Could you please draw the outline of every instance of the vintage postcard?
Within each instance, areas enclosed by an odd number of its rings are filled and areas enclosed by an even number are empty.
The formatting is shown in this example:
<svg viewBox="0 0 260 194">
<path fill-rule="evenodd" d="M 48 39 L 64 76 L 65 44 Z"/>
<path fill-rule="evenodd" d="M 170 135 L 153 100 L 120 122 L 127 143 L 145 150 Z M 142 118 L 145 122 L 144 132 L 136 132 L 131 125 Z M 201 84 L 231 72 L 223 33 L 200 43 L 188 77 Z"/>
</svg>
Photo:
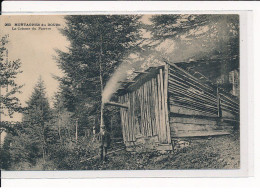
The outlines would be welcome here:
<svg viewBox="0 0 260 194">
<path fill-rule="evenodd" d="M 8 15 L 0 17 L 0 119 L 1 149 L 0 164 L 3 172 L 16 171 L 81 171 L 86 172 L 107 171 L 116 173 L 120 171 L 135 173 L 144 170 L 172 170 L 173 176 L 175 172 L 194 170 L 205 170 L 209 171 L 220 170 L 241 170 L 240 86 L 241 18 L 239 14 L 226 14 L 180 13 L 178 14 L 126 14 L 80 15 Z"/>
</svg>

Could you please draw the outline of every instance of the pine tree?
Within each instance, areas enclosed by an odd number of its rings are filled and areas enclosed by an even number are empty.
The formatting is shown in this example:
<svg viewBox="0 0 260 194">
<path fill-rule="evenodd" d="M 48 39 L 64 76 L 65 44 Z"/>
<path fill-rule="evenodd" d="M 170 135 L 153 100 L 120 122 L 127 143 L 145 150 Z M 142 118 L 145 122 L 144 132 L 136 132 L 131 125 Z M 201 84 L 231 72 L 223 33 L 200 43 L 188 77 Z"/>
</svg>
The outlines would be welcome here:
<svg viewBox="0 0 260 194">
<path fill-rule="evenodd" d="M 53 134 L 51 134 L 50 126 L 51 116 L 52 115 L 50 107 L 48 100 L 46 96 L 45 88 L 43 80 L 40 77 L 28 102 L 26 102 L 27 104 L 27 110 L 25 114 L 24 112 L 23 119 L 23 120 L 25 128 L 25 134 L 26 134 L 30 137 L 31 141 L 31 145 L 29 149 L 31 152 L 30 151 L 31 156 L 29 156 L 33 159 L 36 159 L 41 156 L 42 156 L 44 163 L 46 160 L 48 148 L 48 144 L 50 143 Z"/>
<path fill-rule="evenodd" d="M 58 51 L 58 56 L 57 61 L 60 68 L 63 72 L 65 76 L 59 79 L 60 83 L 60 87 L 65 100 L 64 104 L 68 109 L 70 111 L 74 113 L 74 117 L 79 119 L 79 126 L 89 126 L 94 124 L 94 120 L 91 116 L 100 114 L 101 96 L 103 88 L 111 75 L 120 64 L 125 56 L 139 48 L 138 45 L 140 42 L 140 16 L 132 15 L 93 15 L 89 16 L 65 16 L 67 27 L 61 31 L 62 33 L 70 42 L 69 52 L 64 52 Z M 82 130 L 78 132 L 82 135 Z"/>
<path fill-rule="evenodd" d="M 0 110 L 0 114 L 3 114 L 5 109 L 10 117 L 14 112 L 18 112 L 22 110 L 21 105 L 19 99 L 14 95 L 18 93 L 19 93 L 22 86 L 18 85 L 15 80 L 18 74 L 22 73 L 21 69 L 20 71 L 21 64 L 20 60 L 10 61 L 8 59 L 8 51 L 6 47 L 9 41 L 8 40 L 8 36 L 5 36 L 1 38 L 0 43 L 0 102 L 1 106 Z M 3 89 L 4 87 L 4 91 L 3 93 Z"/>
<path fill-rule="evenodd" d="M 71 141 L 74 136 L 73 131 L 74 133 L 74 124 L 71 111 L 70 113 L 64 105 L 64 98 L 60 92 L 57 92 L 54 97 L 53 117 L 53 128 L 55 128 L 57 132 L 58 130 L 59 140 L 61 144 L 65 141 Z"/>
<path fill-rule="evenodd" d="M 14 112 L 20 112 L 22 111 L 21 104 L 19 100 L 15 95 L 20 92 L 20 90 L 22 86 L 18 85 L 15 80 L 18 74 L 19 74 L 23 71 L 20 70 L 21 64 L 20 60 L 10 61 L 9 62 L 8 55 L 7 45 L 8 43 L 8 35 L 1 37 L 0 38 L 0 155 L 3 154 L 2 151 L 2 141 L 1 143 L 2 137 L 1 138 L 3 130 L 9 131 L 7 130 L 13 127 L 8 123 L 10 122 L 2 122 L 2 115 L 4 114 L 10 116 L 12 116 Z M 0 160 L 0 168 L 1 170 L 1 165 L 2 163 Z M 1 161 L 3 157 L 0 157 Z"/>
</svg>

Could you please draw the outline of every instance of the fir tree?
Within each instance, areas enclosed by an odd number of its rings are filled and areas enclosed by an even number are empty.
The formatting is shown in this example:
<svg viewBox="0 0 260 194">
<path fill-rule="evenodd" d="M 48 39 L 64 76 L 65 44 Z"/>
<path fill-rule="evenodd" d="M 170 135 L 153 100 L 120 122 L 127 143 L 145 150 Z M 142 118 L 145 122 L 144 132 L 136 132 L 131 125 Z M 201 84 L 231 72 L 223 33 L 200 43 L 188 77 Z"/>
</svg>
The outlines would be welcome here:
<svg viewBox="0 0 260 194">
<path fill-rule="evenodd" d="M 10 128 L 12 131 L 12 127 L 9 122 L 3 122 L 2 119 L 2 115 L 4 114 L 11 117 L 12 116 L 14 112 L 20 112 L 22 111 L 21 104 L 19 100 L 15 95 L 20 92 L 20 90 L 22 86 L 18 85 L 15 80 L 18 75 L 23 71 L 20 70 L 21 64 L 21 63 L 19 59 L 14 61 L 9 61 L 8 56 L 7 43 L 8 45 L 8 35 L 5 36 L 1 37 L 0 38 L 0 156 L 1 154 L 0 161 L 0 170 L 1 168 L 2 161 L 3 157 L 2 154 L 4 154 L 2 151 L 2 141 L 1 143 L 2 137 L 2 133 L 5 129 L 7 132 Z"/>
<path fill-rule="evenodd" d="M 29 149 L 30 151 L 30 158 L 34 160 L 41 156 L 45 163 L 48 151 L 48 146 L 53 138 L 51 132 L 50 127 L 51 115 L 52 115 L 50 107 L 48 100 L 46 96 L 45 88 L 43 80 L 40 77 L 28 102 L 27 102 L 27 110 L 23 116 L 23 120 L 25 128 L 25 133 L 30 137 L 31 141 L 31 145 Z"/>
<path fill-rule="evenodd" d="M 18 75 L 19 74 L 23 72 L 20 70 L 21 64 L 20 60 L 10 61 L 8 59 L 8 51 L 6 47 L 9 41 L 8 40 L 8 36 L 5 36 L 1 38 L 0 43 L 0 103 L 1 107 L 0 110 L 0 114 L 3 114 L 5 110 L 7 111 L 9 116 L 13 116 L 11 115 L 15 112 L 18 112 L 22 110 L 21 105 L 19 100 L 15 95 L 20 92 L 20 90 L 22 86 L 17 84 L 15 80 Z"/>
<path fill-rule="evenodd" d="M 102 89 L 111 75 L 120 64 L 125 56 L 132 52 L 136 51 L 139 47 L 141 37 L 140 34 L 140 16 L 132 15 L 93 15 L 89 16 L 65 16 L 67 27 L 61 31 L 62 33 L 70 42 L 69 52 L 64 52 L 58 51 L 58 56 L 57 60 L 59 68 L 63 71 L 65 77 L 59 78 L 61 91 L 65 100 L 64 103 L 65 107 L 70 111 L 74 113 L 74 117 L 79 118 L 79 126 L 93 126 L 94 122 L 93 115 L 98 115 L 100 111 Z M 80 135 L 85 132 L 79 131 Z"/>
</svg>

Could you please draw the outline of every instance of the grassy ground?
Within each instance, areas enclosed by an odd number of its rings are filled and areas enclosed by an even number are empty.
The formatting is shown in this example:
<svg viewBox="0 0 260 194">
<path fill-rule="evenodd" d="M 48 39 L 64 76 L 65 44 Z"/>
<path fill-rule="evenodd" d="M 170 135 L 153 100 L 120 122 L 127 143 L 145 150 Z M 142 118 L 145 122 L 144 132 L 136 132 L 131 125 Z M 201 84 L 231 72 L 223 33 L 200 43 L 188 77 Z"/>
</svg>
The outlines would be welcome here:
<svg viewBox="0 0 260 194">
<path fill-rule="evenodd" d="M 89 153 L 85 150 L 89 150 L 89 145 L 81 146 L 77 149 L 73 149 L 72 151 L 65 151 L 64 159 L 56 161 L 50 160 L 44 165 L 43 161 L 39 160 L 36 165 L 33 166 L 28 163 L 19 163 L 12 167 L 12 170 L 156 170 L 167 169 L 171 170 L 178 169 L 238 169 L 240 166 L 240 157 L 239 132 L 230 135 L 201 138 L 186 139 L 185 141 L 189 141 L 189 146 L 166 153 L 163 154 L 157 151 L 141 153 L 133 153 L 125 151 L 125 149 L 109 154 L 107 162 L 100 161 L 98 155 L 98 144 L 92 141 L 91 154 L 93 156 L 90 160 Z M 113 146 L 111 151 L 115 150 L 115 146 Z"/>
<path fill-rule="evenodd" d="M 190 145 L 187 147 L 163 154 L 158 152 L 140 153 L 131 153 L 124 150 L 109 155 L 107 162 L 103 162 L 96 159 L 82 163 L 82 169 L 91 170 L 148 170 L 171 169 L 238 169 L 240 166 L 240 156 L 239 133 L 235 133 L 227 136 L 218 136 L 210 138 L 197 138 L 189 139 Z"/>
</svg>

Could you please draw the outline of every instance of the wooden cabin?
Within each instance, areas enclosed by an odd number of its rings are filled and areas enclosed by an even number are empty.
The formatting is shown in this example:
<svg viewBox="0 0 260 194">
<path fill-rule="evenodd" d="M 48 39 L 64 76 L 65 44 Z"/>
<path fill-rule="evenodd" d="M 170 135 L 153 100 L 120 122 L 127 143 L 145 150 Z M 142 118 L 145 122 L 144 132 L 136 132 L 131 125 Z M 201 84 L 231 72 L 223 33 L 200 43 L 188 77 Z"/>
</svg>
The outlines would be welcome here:
<svg viewBox="0 0 260 194">
<path fill-rule="evenodd" d="M 119 100 L 121 104 L 125 104 L 128 108 L 122 107 L 120 109 L 123 137 L 127 150 L 149 149 L 166 150 L 172 150 L 174 146 L 173 142 L 175 139 L 207 136 L 222 135 L 230 134 L 239 121 L 239 102 L 238 98 L 226 92 L 211 82 L 204 76 L 197 72 L 190 72 L 170 62 L 164 61 L 164 65 L 156 67 L 151 67 L 144 72 L 138 72 L 138 75 L 130 82 L 124 84 L 122 89 L 118 90 Z"/>
</svg>

